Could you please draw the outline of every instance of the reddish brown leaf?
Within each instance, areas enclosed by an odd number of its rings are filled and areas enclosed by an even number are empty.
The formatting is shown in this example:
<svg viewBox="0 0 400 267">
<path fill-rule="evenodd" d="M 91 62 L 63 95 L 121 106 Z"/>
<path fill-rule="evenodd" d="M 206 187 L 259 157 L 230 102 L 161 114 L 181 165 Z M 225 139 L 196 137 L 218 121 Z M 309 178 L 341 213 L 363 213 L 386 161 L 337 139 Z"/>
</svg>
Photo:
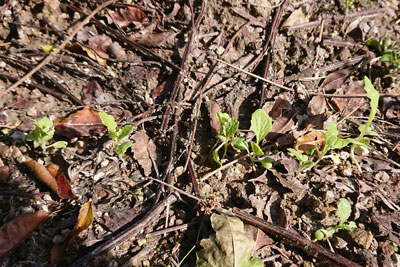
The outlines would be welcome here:
<svg viewBox="0 0 400 267">
<path fill-rule="evenodd" d="M 142 33 L 142 32 L 135 33 L 129 36 L 129 39 L 134 42 L 138 43 L 146 47 L 157 48 L 161 48 L 159 47 L 165 48 L 170 47 L 175 41 L 175 37 L 177 33 L 173 32 L 174 31 L 171 31 L 167 32 L 146 32 Z"/>
<path fill-rule="evenodd" d="M 112 42 L 107 48 L 107 53 L 112 56 L 118 60 L 126 60 L 127 58 L 126 52 L 125 51 L 118 42 Z"/>
<path fill-rule="evenodd" d="M 215 101 L 210 101 L 210 107 L 209 105 L 210 115 L 210 125 L 214 136 L 220 133 L 221 127 L 220 122 L 217 117 L 216 114 L 216 113 L 221 111 L 219 104 Z"/>
<path fill-rule="evenodd" d="M 102 89 L 98 83 L 97 81 L 93 80 L 91 81 L 89 81 L 89 82 L 82 91 L 82 96 L 81 100 L 86 104 L 92 104 L 96 103 L 96 96 L 100 91 L 101 93 Z"/>
<path fill-rule="evenodd" d="M 49 214 L 41 210 L 38 211 L 33 213 L 25 213 L 15 218 L 11 221 L 4 225 L 0 229 L 0 258 L 4 256 L 9 252 L 15 248 L 21 243 L 43 222 L 48 218 Z"/>
<path fill-rule="evenodd" d="M 0 182 L 3 183 L 7 183 L 7 182 L 9 175 L 9 167 L 5 166 L 1 166 L 3 167 L 0 167 Z"/>
<path fill-rule="evenodd" d="M 152 161 L 153 159 L 156 163 L 158 158 L 156 146 L 153 141 L 149 138 L 144 130 L 140 130 L 135 134 L 132 137 L 135 142 L 132 146 L 132 151 L 134 152 L 134 156 L 135 158 L 139 163 L 142 167 L 144 171 L 144 174 L 147 176 L 151 173 L 152 169 Z"/>
<path fill-rule="evenodd" d="M 294 149 L 295 149 L 301 153 L 305 152 L 306 150 L 315 146 L 319 146 L 321 150 L 321 148 L 325 145 L 325 135 L 324 131 L 320 130 L 313 130 L 311 131 L 305 135 L 297 139 L 297 141 L 294 147 Z"/>
<path fill-rule="evenodd" d="M 153 89 L 152 93 L 152 97 L 155 98 L 162 94 L 165 86 L 166 85 L 166 81 L 163 81 L 165 82 L 161 82 L 163 83 L 157 87 L 158 88 Z"/>
<path fill-rule="evenodd" d="M 25 164 L 28 168 L 35 176 L 36 178 L 47 185 L 51 190 L 57 194 L 58 192 L 58 188 L 57 183 L 55 179 L 43 165 L 39 163 L 34 160 L 29 160 L 25 162 Z"/>
<path fill-rule="evenodd" d="M 336 89 L 341 87 L 343 83 L 344 83 L 354 70 L 353 68 L 349 68 L 347 69 L 343 69 L 332 73 L 328 75 L 324 81 L 321 85 L 321 88 L 323 88 L 326 90 Z"/>
<path fill-rule="evenodd" d="M 358 108 L 366 103 L 366 99 L 364 98 L 333 98 L 331 101 L 337 110 L 344 116 L 354 111 L 354 109 Z M 339 90 L 335 93 L 340 94 L 361 94 L 365 93 L 363 81 L 353 81 L 355 82 L 350 82 L 349 86 Z M 358 111 L 360 112 L 352 113 L 355 115 L 363 113 L 361 112 L 363 111 Z"/>
<path fill-rule="evenodd" d="M 127 26 L 132 22 L 139 22 L 143 20 L 143 19 L 147 17 L 143 10 L 140 9 L 135 7 L 129 7 L 126 9 L 121 9 L 117 12 L 110 12 L 110 13 L 109 17 L 107 14 L 107 20 L 109 24 L 114 23 L 118 25 L 119 27 L 123 27 Z"/>
<path fill-rule="evenodd" d="M 102 35 L 95 35 L 89 38 L 88 41 L 88 46 L 92 49 L 96 51 L 100 51 L 104 53 L 106 53 L 107 49 L 112 43 L 112 39 L 108 36 L 104 34 L 100 34 Z"/>
<path fill-rule="evenodd" d="M 69 181 L 65 176 L 58 166 L 54 164 L 50 164 L 47 168 L 47 169 L 51 175 L 55 178 L 58 188 L 58 196 L 62 199 L 77 199 L 77 196 L 72 193 L 72 190 L 71 185 Z"/>
<path fill-rule="evenodd" d="M 51 255 L 50 266 L 58 263 L 65 257 L 67 253 L 67 249 L 71 246 L 76 238 L 79 234 L 81 232 L 85 230 L 92 224 L 93 220 L 93 214 L 92 201 L 87 202 L 81 207 L 78 219 L 74 229 L 67 234 L 62 242 L 53 246 L 51 251 Z"/>
<path fill-rule="evenodd" d="M 105 132 L 106 128 L 102 123 L 97 111 L 91 108 L 86 106 L 81 110 L 73 114 L 67 118 L 59 118 L 55 119 L 54 123 L 55 127 L 55 132 L 60 135 L 65 136 L 69 138 L 73 138 L 81 136 L 91 136 L 100 134 Z"/>
</svg>

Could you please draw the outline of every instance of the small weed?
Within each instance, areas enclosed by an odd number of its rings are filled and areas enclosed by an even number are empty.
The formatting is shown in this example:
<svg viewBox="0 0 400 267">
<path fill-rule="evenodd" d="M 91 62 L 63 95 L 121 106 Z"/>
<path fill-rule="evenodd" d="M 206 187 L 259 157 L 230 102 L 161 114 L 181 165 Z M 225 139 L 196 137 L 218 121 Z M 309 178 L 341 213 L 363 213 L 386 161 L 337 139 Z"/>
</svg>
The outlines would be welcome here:
<svg viewBox="0 0 400 267">
<path fill-rule="evenodd" d="M 330 238 L 336 231 L 340 229 L 344 229 L 350 231 L 353 229 L 357 228 L 356 222 L 352 221 L 351 221 L 347 223 L 347 221 L 350 216 L 352 211 L 351 206 L 348 200 L 347 200 L 343 198 L 341 200 L 340 198 L 337 208 L 337 212 L 340 219 L 340 220 L 339 224 L 333 227 L 326 229 L 320 229 L 315 232 L 315 237 L 317 240 L 321 240 L 325 238 Z"/>
<path fill-rule="evenodd" d="M 400 42 L 392 42 L 390 38 L 386 38 L 384 37 L 379 41 L 374 39 L 370 39 L 366 41 L 366 44 L 371 47 L 375 49 L 379 54 L 381 56 L 379 60 L 382 62 L 387 62 L 391 64 L 391 69 L 395 70 L 398 73 L 400 73 L 400 52 L 399 50 L 400 46 Z"/>
<path fill-rule="evenodd" d="M 51 147 L 56 148 L 61 148 L 66 147 L 68 143 L 65 141 L 59 141 L 54 143 L 50 145 L 46 145 L 49 140 L 53 138 L 55 132 L 54 127 L 53 121 L 46 117 L 44 117 L 37 121 L 33 120 L 36 127 L 33 131 L 26 136 L 26 140 L 29 141 L 34 141 L 38 142 L 41 148 L 45 154 L 47 154 L 46 150 Z"/>
<path fill-rule="evenodd" d="M 355 0 L 346 0 L 344 4 L 344 8 L 347 10 L 354 11 L 355 7 L 354 4 Z"/>
<path fill-rule="evenodd" d="M 132 145 L 132 143 L 128 141 L 121 144 L 120 143 L 123 139 L 129 135 L 130 135 L 133 130 L 133 126 L 131 125 L 126 125 L 119 130 L 118 131 L 116 130 L 117 126 L 117 125 L 113 117 L 104 112 L 99 112 L 99 115 L 103 124 L 107 127 L 109 133 L 109 137 L 113 140 L 114 150 L 117 155 L 121 155 L 125 153 L 128 148 Z"/>
<path fill-rule="evenodd" d="M 254 170 L 254 162 L 260 162 L 264 168 L 272 168 L 272 159 L 268 157 L 261 159 L 256 158 L 265 155 L 260 146 L 260 143 L 266 136 L 272 128 L 272 120 L 263 109 L 258 109 L 252 114 L 250 131 L 255 132 L 256 142 L 251 141 L 250 145 L 252 153 L 250 151 L 249 145 L 244 137 L 234 137 L 238 129 L 239 123 L 237 118 L 232 118 L 226 113 L 217 112 L 216 115 L 220 122 L 221 128 L 221 133 L 215 136 L 220 139 L 221 144 L 217 143 L 212 153 L 214 161 L 220 166 L 222 166 L 219 155 L 219 150 L 224 147 L 223 159 L 226 155 L 228 146 L 230 145 L 239 150 L 247 152 L 252 162 Z"/>
<path fill-rule="evenodd" d="M 331 153 L 330 155 L 326 155 L 330 148 L 339 149 L 344 149 L 347 145 L 352 144 L 350 151 L 350 156 L 360 173 L 361 169 L 355 157 L 354 152 L 357 147 L 364 147 L 369 148 L 369 139 L 365 137 L 367 135 L 376 137 L 377 133 L 373 132 L 370 126 L 377 111 L 379 99 L 379 93 L 373 86 L 370 80 L 366 77 L 364 77 L 364 86 L 367 96 L 371 100 L 370 105 L 371 109 L 367 124 L 359 126 L 358 130 L 361 132 L 356 139 L 350 138 L 343 139 L 339 137 L 339 133 L 337 129 L 337 125 L 333 122 L 330 123 L 325 134 L 325 144 L 321 152 L 319 146 L 316 146 L 306 151 L 306 155 L 304 155 L 292 148 L 288 148 L 289 152 L 296 157 L 299 162 L 299 172 L 313 168 L 316 165 L 323 159 L 328 157 L 332 159 L 336 165 L 341 161 L 336 153 Z M 313 155 L 316 152 L 319 156 L 315 162 L 309 159 L 309 155 Z"/>
</svg>

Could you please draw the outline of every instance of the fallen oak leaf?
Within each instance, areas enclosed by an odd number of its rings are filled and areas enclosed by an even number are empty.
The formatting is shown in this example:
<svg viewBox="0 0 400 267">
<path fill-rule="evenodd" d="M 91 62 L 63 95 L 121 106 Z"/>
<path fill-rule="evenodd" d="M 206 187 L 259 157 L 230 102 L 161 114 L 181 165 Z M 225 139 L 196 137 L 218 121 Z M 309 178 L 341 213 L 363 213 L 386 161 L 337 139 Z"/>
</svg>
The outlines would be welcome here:
<svg viewBox="0 0 400 267">
<path fill-rule="evenodd" d="M 136 142 L 132 145 L 132 149 L 135 158 L 143 168 L 145 176 L 147 176 L 151 173 L 152 169 L 152 160 L 156 161 L 157 163 L 157 158 L 158 158 L 156 145 L 154 143 L 148 136 L 144 130 L 140 130 L 132 136 L 132 139 Z"/>
<path fill-rule="evenodd" d="M 71 190 L 71 186 L 69 181 L 62 172 L 59 171 L 59 167 L 54 164 L 49 165 L 49 169 L 47 169 L 41 164 L 34 160 L 30 159 L 25 162 L 25 164 L 28 168 L 35 176 L 39 180 L 44 183 L 55 193 L 62 199 L 76 199 L 77 197 L 73 194 Z"/>
<path fill-rule="evenodd" d="M 72 193 L 72 189 L 69 180 L 65 177 L 64 173 L 60 170 L 59 166 L 54 164 L 50 164 L 47 168 L 47 169 L 51 175 L 55 178 L 57 184 L 58 190 L 58 196 L 62 199 L 77 199 L 76 195 Z"/>
<path fill-rule="evenodd" d="M 42 210 L 39 211 L 31 213 L 25 213 L 16 217 L 11 221 L 7 223 L 0 228 L 0 258 L 4 256 L 8 253 L 14 249 L 21 243 L 50 216 L 50 215 Z"/>
<path fill-rule="evenodd" d="M 321 130 L 313 130 L 308 133 L 304 135 L 297 139 L 294 149 L 302 153 L 306 152 L 309 149 L 313 147 L 318 146 L 321 150 L 325 143 L 325 132 Z"/>
<path fill-rule="evenodd" d="M 74 242 L 74 241 L 79 234 L 80 233 L 88 228 L 93 222 L 94 217 L 93 212 L 92 201 L 88 201 L 81 207 L 77 221 L 76 225 L 75 225 L 74 229 L 67 234 L 62 242 L 53 246 L 51 250 L 51 256 L 50 265 L 52 266 L 60 262 L 66 255 L 68 249 Z"/>
<path fill-rule="evenodd" d="M 107 59 L 109 59 L 109 55 L 106 53 L 100 50 L 96 50 L 84 45 L 77 43 L 75 43 L 65 49 L 69 50 L 68 51 L 80 54 L 82 54 L 86 53 L 87 56 L 94 60 L 102 66 L 106 66 L 107 64 Z"/>
<path fill-rule="evenodd" d="M 85 106 L 82 110 L 78 111 L 67 118 L 58 118 L 54 120 L 55 132 L 59 135 L 65 136 L 69 138 L 73 138 L 83 136 L 90 136 L 97 135 L 106 131 L 106 127 L 102 123 L 97 111 L 87 106 Z"/>
<path fill-rule="evenodd" d="M 126 9 L 121 9 L 117 12 L 110 11 L 109 15 L 106 15 L 108 24 L 114 23 L 118 25 L 119 27 L 123 27 L 127 26 L 132 22 L 139 22 L 143 21 L 143 19 L 147 17 L 147 16 L 144 11 L 136 7 L 129 7 Z"/>
</svg>

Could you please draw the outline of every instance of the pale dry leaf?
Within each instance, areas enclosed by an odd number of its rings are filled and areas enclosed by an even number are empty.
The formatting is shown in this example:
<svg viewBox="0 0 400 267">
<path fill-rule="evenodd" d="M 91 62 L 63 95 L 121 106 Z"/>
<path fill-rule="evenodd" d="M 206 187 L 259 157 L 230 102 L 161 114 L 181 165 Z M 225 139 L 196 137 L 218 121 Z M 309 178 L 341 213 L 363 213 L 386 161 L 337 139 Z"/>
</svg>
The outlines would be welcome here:
<svg viewBox="0 0 400 267">
<path fill-rule="evenodd" d="M 319 115 L 325 113 L 327 110 L 327 104 L 325 98 L 322 96 L 313 96 L 308 105 L 308 114 L 314 115 Z"/>
<path fill-rule="evenodd" d="M 132 136 L 132 138 L 135 142 L 132 146 L 132 150 L 134 154 L 135 159 L 139 162 L 144 171 L 145 176 L 147 176 L 151 173 L 152 169 L 152 158 L 156 163 L 158 157 L 157 152 L 157 148 L 153 141 L 150 139 L 144 130 L 141 130 Z"/>
<path fill-rule="evenodd" d="M 306 23 L 307 21 L 307 19 L 304 14 L 301 8 L 300 8 L 296 10 L 292 12 L 292 13 L 281 26 L 280 29 L 283 29 L 300 24 Z"/>
<path fill-rule="evenodd" d="M 315 146 L 319 146 L 321 150 L 321 148 L 325 145 L 325 132 L 321 130 L 313 130 L 311 131 L 305 135 L 304 135 L 297 139 L 297 141 L 294 147 L 295 149 L 301 153 L 304 153 L 306 150 L 311 148 Z"/>
</svg>

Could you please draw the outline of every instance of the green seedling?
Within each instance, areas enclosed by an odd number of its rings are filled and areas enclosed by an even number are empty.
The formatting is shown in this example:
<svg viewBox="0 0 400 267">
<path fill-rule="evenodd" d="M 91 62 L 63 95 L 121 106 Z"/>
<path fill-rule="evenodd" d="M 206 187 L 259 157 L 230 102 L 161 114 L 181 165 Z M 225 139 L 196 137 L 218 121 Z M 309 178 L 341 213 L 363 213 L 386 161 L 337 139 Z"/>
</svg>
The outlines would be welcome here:
<svg viewBox="0 0 400 267">
<path fill-rule="evenodd" d="M 36 141 L 40 146 L 44 153 L 47 154 L 47 149 L 50 148 L 61 148 L 66 147 L 68 143 L 65 141 L 59 141 L 54 143 L 50 145 L 46 145 L 48 141 L 53 138 L 55 131 L 53 121 L 46 117 L 44 117 L 37 121 L 33 120 L 36 127 L 33 131 L 26 136 L 26 140 L 29 141 Z"/>
<path fill-rule="evenodd" d="M 370 126 L 376 114 L 378 108 L 379 98 L 379 93 L 374 87 L 370 80 L 365 75 L 364 80 L 364 88 L 367 94 L 367 96 L 370 100 L 370 112 L 367 123 L 364 125 L 360 125 L 358 129 L 360 133 L 356 140 L 352 140 L 352 145 L 350 151 L 350 155 L 352 160 L 357 167 L 357 168 L 361 173 L 361 168 L 358 163 L 355 157 L 354 152 L 357 147 L 363 146 L 369 148 L 368 144 L 369 144 L 370 140 L 366 136 L 377 136 L 378 134 L 374 132 Z"/>
<path fill-rule="evenodd" d="M 355 8 L 354 4 L 355 0 L 346 0 L 344 4 L 344 8 L 347 10 L 353 11 Z"/>
<path fill-rule="evenodd" d="M 320 229 L 315 232 L 315 237 L 317 240 L 321 240 L 325 238 L 329 238 L 333 236 L 333 235 L 337 230 L 342 229 L 349 231 L 350 231 L 354 229 L 358 227 L 354 221 L 347 222 L 347 221 L 350 216 L 352 211 L 351 206 L 348 200 L 343 198 L 342 197 L 339 201 L 337 208 L 337 212 L 340 219 L 340 220 L 339 224 L 333 227 L 326 229 Z"/>
<path fill-rule="evenodd" d="M 103 124 L 107 127 L 109 133 L 109 137 L 113 140 L 114 150 L 116 154 L 120 156 L 120 155 L 124 154 L 129 147 L 133 144 L 129 141 L 121 143 L 122 140 L 129 135 L 130 135 L 133 130 L 133 126 L 131 125 L 126 125 L 117 131 L 117 129 L 116 131 L 117 125 L 113 117 L 104 112 L 99 112 L 99 115 Z"/>
<path fill-rule="evenodd" d="M 321 152 L 319 146 L 316 146 L 306 151 L 306 155 L 300 153 L 294 149 L 288 147 L 288 150 L 292 155 L 296 157 L 299 162 L 299 172 L 313 168 L 316 165 L 323 159 L 330 158 L 337 164 L 340 162 L 339 156 L 335 153 L 331 153 L 330 155 L 326 155 L 330 149 L 342 149 L 351 144 L 350 152 L 350 156 L 360 173 L 361 169 L 355 157 L 354 152 L 357 147 L 364 147 L 369 149 L 369 139 L 365 137 L 367 135 L 376 137 L 377 133 L 373 132 L 370 126 L 377 110 L 379 99 L 379 93 L 376 91 L 371 82 L 367 77 L 364 77 L 365 91 L 366 89 L 367 97 L 371 100 L 370 105 L 371 109 L 367 124 L 359 126 L 360 135 L 356 139 L 350 138 L 343 139 L 339 137 L 337 126 L 334 122 L 330 123 L 325 134 L 325 144 Z M 312 155 L 317 152 L 318 157 L 315 162 L 309 159 L 308 155 Z"/>
<path fill-rule="evenodd" d="M 387 62 L 391 64 L 391 68 L 397 71 L 397 73 L 400 73 L 400 51 L 398 51 L 400 47 L 400 42 L 392 42 L 390 38 L 386 38 L 384 37 L 379 41 L 374 39 L 370 39 L 366 41 L 366 44 L 371 47 L 375 49 L 379 54 L 381 56 L 379 60 L 382 62 Z"/>
<path fill-rule="evenodd" d="M 223 159 L 226 155 L 227 149 L 230 145 L 239 150 L 247 152 L 252 162 L 254 170 L 254 163 L 259 162 L 266 168 L 272 168 L 272 159 L 268 157 L 261 159 L 256 158 L 265 155 L 260 146 L 260 143 L 270 131 L 272 127 L 272 119 L 261 109 L 257 109 L 252 115 L 250 131 L 255 132 L 256 142 L 250 141 L 250 147 L 244 137 L 234 137 L 238 129 L 239 123 L 237 118 L 232 118 L 226 113 L 217 112 L 216 115 L 220 122 L 221 128 L 221 133 L 216 137 L 221 140 L 214 146 L 215 148 L 212 153 L 214 161 L 220 166 L 222 165 L 219 155 L 219 150 L 224 147 Z"/>
</svg>

